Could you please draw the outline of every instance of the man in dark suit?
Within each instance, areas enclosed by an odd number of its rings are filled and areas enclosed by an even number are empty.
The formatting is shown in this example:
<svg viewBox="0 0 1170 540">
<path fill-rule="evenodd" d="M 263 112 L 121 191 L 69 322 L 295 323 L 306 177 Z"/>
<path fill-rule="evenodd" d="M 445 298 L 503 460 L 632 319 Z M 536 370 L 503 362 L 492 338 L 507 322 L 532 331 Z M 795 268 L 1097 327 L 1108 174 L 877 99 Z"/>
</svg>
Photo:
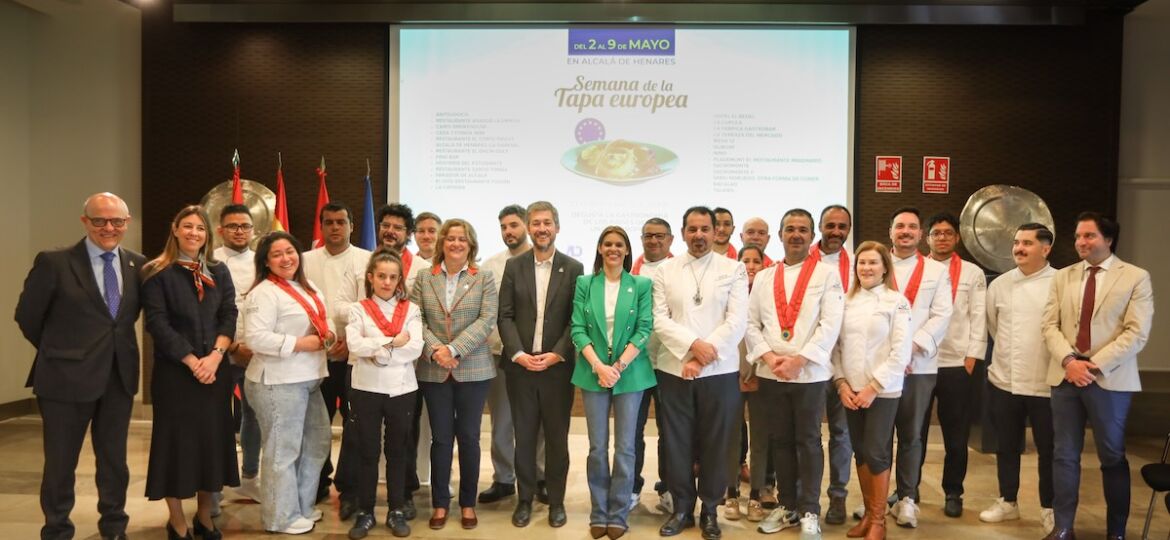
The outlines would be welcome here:
<svg viewBox="0 0 1170 540">
<path fill-rule="evenodd" d="M 507 390 L 515 427 L 516 447 L 515 466 L 519 489 L 519 501 L 512 517 L 514 526 L 525 527 L 531 519 L 532 501 L 537 490 L 536 453 L 538 430 L 543 427 L 546 454 L 545 475 L 549 499 L 549 524 L 553 527 L 563 526 L 566 521 L 564 502 L 569 461 L 567 436 L 574 393 L 571 383 L 575 354 L 569 330 L 574 289 L 577 277 L 583 274 L 583 264 L 555 249 L 555 240 L 560 227 L 557 209 L 550 202 L 538 201 L 528 206 L 527 213 L 527 228 L 533 243 L 531 252 L 515 256 L 506 262 L 500 293 L 498 325 L 503 347 L 503 361 L 509 382 Z"/>
<path fill-rule="evenodd" d="M 81 218 L 88 236 L 70 248 L 38 253 L 16 307 L 15 318 L 25 337 L 38 350 L 26 385 L 33 388 L 43 420 L 44 465 L 40 497 L 45 524 L 41 531 L 41 539 L 71 539 L 75 531 L 69 515 L 74 505 L 75 470 L 87 427 L 91 426 L 98 492 L 99 528 L 102 538 L 124 539 L 128 518 L 124 510 L 129 476 L 126 455 L 129 419 L 139 376 L 139 355 L 135 326 L 139 313 L 139 272 L 145 261 L 142 255 L 119 246 L 131 219 L 125 201 L 110 193 L 100 193 L 87 198 Z"/>
</svg>

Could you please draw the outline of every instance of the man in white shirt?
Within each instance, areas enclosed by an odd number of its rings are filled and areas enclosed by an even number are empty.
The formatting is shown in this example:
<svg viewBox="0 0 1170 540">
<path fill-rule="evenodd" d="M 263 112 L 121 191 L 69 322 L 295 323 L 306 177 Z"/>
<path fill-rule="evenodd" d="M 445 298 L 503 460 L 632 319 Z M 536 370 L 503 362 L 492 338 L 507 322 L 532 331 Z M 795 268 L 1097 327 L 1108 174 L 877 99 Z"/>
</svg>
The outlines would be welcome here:
<svg viewBox="0 0 1170 540">
<path fill-rule="evenodd" d="M 759 247 L 761 252 L 765 252 L 770 239 L 770 229 L 768 224 L 763 218 L 757 217 L 753 217 L 745 221 L 743 229 L 740 235 L 742 245 L 755 245 Z M 764 267 L 771 267 L 775 262 L 765 253 L 763 253 L 764 260 L 763 261 Z"/>
<path fill-rule="evenodd" d="M 819 493 L 824 464 L 824 455 L 821 440 L 821 415 L 825 408 L 826 387 L 832 374 L 830 357 L 841 328 L 844 300 L 839 274 L 835 268 L 808 259 L 809 247 L 812 243 L 814 224 L 811 214 L 804 209 L 792 209 L 782 216 L 780 237 L 785 250 L 783 263 L 759 271 L 750 296 L 747 332 L 747 359 L 756 365 L 756 374 L 759 378 L 759 397 L 769 405 L 768 432 L 774 442 L 780 504 L 759 525 L 759 532 L 772 533 L 800 524 L 803 540 L 821 538 Z"/>
<path fill-rule="evenodd" d="M 987 328 L 994 343 L 988 374 L 989 382 L 987 400 L 997 440 L 996 458 L 1000 497 L 987 509 L 980 513 L 980 521 L 999 522 L 1019 519 L 1018 496 L 1020 481 L 1020 457 L 1026 420 L 1030 425 L 1038 457 L 1040 516 L 1045 535 L 1054 528 L 1053 502 L 1054 496 L 1052 463 L 1054 448 L 1053 421 L 1050 399 L 1051 390 L 1046 381 L 1049 357 L 1041 331 L 1043 311 L 1056 270 L 1047 261 L 1054 238 L 1049 228 L 1037 223 L 1028 223 L 1018 227 L 1013 242 L 1013 252 L 1016 268 L 996 278 L 988 287 L 986 305 Z"/>
<path fill-rule="evenodd" d="M 892 214 L 889 236 L 893 245 L 892 252 L 895 280 L 899 290 L 910 301 L 912 308 L 913 349 L 895 421 L 897 443 L 896 462 L 896 502 L 891 510 L 899 526 L 917 528 L 919 510 L 916 502 L 923 455 L 922 430 L 930 398 L 936 382 L 939 345 L 945 337 L 952 311 L 951 288 L 946 266 L 921 254 L 917 249 L 922 236 L 920 212 L 915 208 L 903 207 Z"/>
<path fill-rule="evenodd" d="M 833 385 L 826 386 L 826 412 L 829 434 L 829 486 L 826 491 L 829 498 L 829 507 L 825 514 L 826 524 L 839 525 L 845 523 L 847 490 L 852 465 L 853 451 L 849 436 L 847 418 L 839 394 Z M 851 213 L 843 205 L 830 205 L 823 209 L 819 221 L 820 240 L 810 248 L 809 259 L 827 264 L 838 273 L 843 293 L 847 293 L 852 284 L 853 268 L 849 251 L 846 246 L 852 225 Z"/>
<path fill-rule="evenodd" d="M 491 459 L 494 471 L 492 485 L 477 496 L 477 503 L 493 503 L 515 494 L 515 429 L 513 424 L 510 404 L 508 400 L 506 371 L 499 368 L 490 383 L 487 399 L 491 424 Z M 514 204 L 503 208 L 498 215 L 501 236 L 506 248 L 483 262 L 479 268 L 491 272 L 494 278 L 498 295 L 506 262 L 511 258 L 531 251 L 526 227 L 527 213 L 524 207 Z M 541 502 L 547 505 L 547 490 L 544 484 L 544 450 L 543 437 L 538 435 L 537 464 L 538 489 L 536 497 Z M 489 341 L 492 353 L 498 366 L 503 366 L 502 343 L 497 329 L 493 329 Z"/>
<path fill-rule="evenodd" d="M 320 386 L 331 424 L 336 412 L 340 412 L 344 427 L 348 426 L 349 410 L 347 395 L 349 368 L 349 353 L 344 335 L 350 303 L 339 299 L 353 297 L 342 293 L 342 288 L 352 288 L 355 282 L 362 282 L 371 252 L 352 245 L 349 240 L 353 229 L 352 213 L 344 203 L 333 201 L 323 207 L 318 217 L 324 239 L 323 246 L 303 253 L 303 266 L 306 275 L 320 290 L 329 320 L 333 322 L 337 339 L 331 348 L 326 351 L 329 374 Z M 351 451 L 339 452 L 338 472 L 332 481 L 336 486 L 346 520 L 353 513 L 357 483 L 355 478 L 358 456 Z M 329 496 L 330 475 L 334 469 L 330 456 L 323 466 L 318 492 L 318 500 Z"/>
<path fill-rule="evenodd" d="M 442 219 L 434 213 L 430 212 L 421 212 L 415 219 L 415 227 L 414 238 L 418 248 L 417 256 L 421 258 L 429 261 L 433 259 L 435 252 L 438 230 L 442 223 Z"/>
<path fill-rule="evenodd" d="M 688 248 L 687 255 L 671 259 L 661 265 L 653 277 L 654 333 L 661 344 L 657 352 L 656 372 L 666 441 L 667 481 L 674 503 L 675 512 L 659 529 L 660 536 L 673 536 L 694 525 L 695 498 L 701 499 L 700 526 L 705 540 L 721 538 L 717 517 L 717 506 L 722 500 L 729 481 L 727 462 L 728 442 L 739 426 L 735 424 L 735 407 L 740 405 L 739 376 L 739 345 L 747 326 L 747 276 L 744 264 L 711 251 L 715 218 L 712 209 L 700 206 L 688 209 L 683 216 L 683 235 Z M 699 464 L 698 487 L 693 466 L 697 460 Z"/>
<path fill-rule="evenodd" d="M 631 274 L 652 278 L 658 267 L 673 256 L 671 249 L 674 237 L 669 222 L 659 217 L 652 217 L 645 222 L 642 228 L 641 238 L 643 253 L 635 260 L 631 269 Z M 651 400 L 657 401 L 657 388 L 644 392 L 640 406 L 635 435 L 635 480 L 630 505 L 636 505 L 645 482 L 642 472 L 644 467 L 646 446 L 644 436 Z M 659 437 L 657 446 L 658 454 L 658 471 L 659 479 L 653 487 L 661 499 L 657 507 L 667 513 L 673 513 L 673 503 L 665 482 L 666 476 L 664 455 L 666 448 L 662 437 Z M 653 332 L 647 344 L 647 350 L 653 366 L 655 362 L 659 342 Z M 659 435 L 663 430 L 661 414 L 657 414 L 655 419 Z M 656 405 L 656 411 L 662 407 Z"/>
<path fill-rule="evenodd" d="M 737 252 L 734 246 L 730 244 L 731 235 L 734 233 L 735 227 L 733 214 L 729 209 L 721 207 L 717 207 L 713 209 L 715 216 L 714 239 L 712 247 L 712 251 L 718 254 L 726 254 L 727 258 L 737 259 Z"/>
<path fill-rule="evenodd" d="M 242 496 L 259 502 L 260 493 L 258 477 L 261 440 L 259 424 L 244 390 L 244 373 L 253 353 L 244 341 L 245 331 L 245 317 L 241 316 L 237 320 L 236 336 L 228 351 L 234 381 L 239 391 L 240 397 L 238 405 L 239 431 L 239 440 L 242 452 L 241 475 L 241 485 L 236 491 Z M 245 296 L 255 282 L 255 270 L 254 253 L 250 245 L 255 230 L 248 206 L 241 204 L 225 206 L 221 212 L 217 231 L 223 244 L 214 250 L 213 256 L 228 266 L 236 293 L 236 303 L 239 310 L 243 313 Z"/>
<path fill-rule="evenodd" d="M 928 244 L 931 258 L 946 266 L 951 288 L 943 293 L 950 293 L 953 307 L 945 338 L 939 345 L 937 378 L 931 401 L 937 399 L 938 418 L 944 441 L 945 453 L 941 485 L 945 495 L 944 514 L 956 519 L 962 515 L 963 485 L 967 471 L 969 434 L 972 403 L 973 379 L 971 375 L 977 363 L 985 357 L 987 348 L 985 315 L 986 279 L 984 272 L 978 265 L 960 258 L 956 250 L 960 242 L 958 217 L 944 212 L 931 217 L 927 222 Z M 928 442 L 931 405 L 928 401 L 922 432 L 923 458 Z"/>
</svg>

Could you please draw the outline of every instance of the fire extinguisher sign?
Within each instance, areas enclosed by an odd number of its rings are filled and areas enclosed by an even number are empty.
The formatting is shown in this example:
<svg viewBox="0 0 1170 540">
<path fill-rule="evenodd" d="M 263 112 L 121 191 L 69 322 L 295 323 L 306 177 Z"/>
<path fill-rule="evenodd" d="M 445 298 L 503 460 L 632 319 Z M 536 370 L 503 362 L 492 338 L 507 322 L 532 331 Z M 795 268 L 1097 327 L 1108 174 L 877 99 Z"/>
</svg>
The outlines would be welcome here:
<svg viewBox="0 0 1170 540">
<path fill-rule="evenodd" d="M 951 159 L 948 157 L 930 156 L 923 156 L 922 179 L 922 187 L 923 193 L 948 194 L 951 174 Z"/>
</svg>

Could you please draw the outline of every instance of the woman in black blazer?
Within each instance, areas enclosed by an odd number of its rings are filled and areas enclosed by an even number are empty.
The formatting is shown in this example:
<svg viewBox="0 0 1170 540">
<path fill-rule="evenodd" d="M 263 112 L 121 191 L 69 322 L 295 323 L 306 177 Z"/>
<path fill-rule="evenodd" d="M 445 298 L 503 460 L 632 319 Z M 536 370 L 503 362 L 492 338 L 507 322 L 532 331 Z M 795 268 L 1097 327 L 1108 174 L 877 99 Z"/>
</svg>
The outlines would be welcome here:
<svg viewBox="0 0 1170 540">
<path fill-rule="evenodd" d="M 154 418 L 145 495 L 151 500 L 165 499 L 169 509 L 168 539 L 192 538 L 180 501 L 197 495 L 198 508 L 193 530 L 205 540 L 223 537 L 211 519 L 212 495 L 227 486 L 239 486 L 231 407 L 231 377 L 223 355 L 235 335 L 237 312 L 234 289 L 228 268 L 211 258 L 209 221 L 202 207 L 188 205 L 175 216 L 164 252 L 145 266 L 142 293 L 146 329 L 153 337 L 154 365 L 152 388 Z"/>
</svg>

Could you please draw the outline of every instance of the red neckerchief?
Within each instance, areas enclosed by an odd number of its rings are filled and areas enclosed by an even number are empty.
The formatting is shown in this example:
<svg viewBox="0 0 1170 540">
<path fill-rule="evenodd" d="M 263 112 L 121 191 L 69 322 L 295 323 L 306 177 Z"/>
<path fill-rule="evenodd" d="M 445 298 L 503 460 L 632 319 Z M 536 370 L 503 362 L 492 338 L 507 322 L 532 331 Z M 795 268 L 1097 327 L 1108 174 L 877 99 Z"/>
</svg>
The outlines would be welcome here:
<svg viewBox="0 0 1170 540">
<path fill-rule="evenodd" d="M 957 253 L 952 253 L 949 264 L 949 273 L 951 281 L 952 295 L 952 301 L 953 303 L 957 295 L 962 268 L 962 262 Z"/>
<path fill-rule="evenodd" d="M 925 262 L 923 255 L 916 252 L 917 259 L 917 263 L 904 292 L 904 296 L 908 299 L 912 307 L 913 307 L 918 291 L 920 285 L 923 277 Z M 896 287 L 898 286 L 897 281 L 896 272 L 893 277 Z"/>
<path fill-rule="evenodd" d="M 799 314 L 808 283 L 817 263 L 806 259 L 798 275 L 791 301 L 787 301 L 785 289 L 785 267 L 783 263 L 777 265 L 773 285 L 775 306 L 783 338 L 787 341 L 791 341 L 794 326 Z"/>
<path fill-rule="evenodd" d="M 641 269 L 644 262 L 644 255 L 640 255 L 635 261 L 632 267 L 631 274 L 634 275 L 640 275 Z M 666 258 L 673 258 L 673 254 L 669 252 Z"/>
<path fill-rule="evenodd" d="M 194 284 L 197 292 L 197 298 L 201 303 L 204 298 L 204 285 L 214 288 L 215 284 L 213 278 L 203 273 L 202 268 L 202 263 L 190 261 L 176 260 L 177 264 L 191 271 L 193 275 Z"/>
<path fill-rule="evenodd" d="M 268 279 L 290 296 L 303 308 L 316 332 L 323 339 L 329 334 L 325 308 L 317 294 L 311 294 L 316 306 L 315 312 L 305 299 L 284 279 L 274 274 L 269 274 Z"/>
<path fill-rule="evenodd" d="M 399 300 L 395 308 L 392 320 L 387 320 L 383 312 L 373 298 L 366 298 L 360 302 L 365 311 L 383 333 L 387 337 L 395 337 L 401 332 L 404 325 L 409 308 L 409 302 L 405 300 Z"/>
<path fill-rule="evenodd" d="M 850 262 L 848 252 L 843 249 L 839 249 L 838 264 L 838 268 L 844 292 L 848 293 L 850 282 L 849 284 Z M 813 245 L 810 251 L 809 260 L 820 263 L 822 257 L 822 253 L 819 247 L 819 243 Z"/>
<path fill-rule="evenodd" d="M 726 254 L 727 257 L 737 261 L 737 251 L 734 246 L 729 243 L 728 248 Z"/>
<path fill-rule="evenodd" d="M 410 275 L 410 270 L 412 265 L 413 259 L 412 253 L 405 249 L 402 252 L 401 260 L 403 265 L 402 274 L 403 279 Z"/>
<path fill-rule="evenodd" d="M 762 260 L 763 268 L 761 269 L 770 267 L 775 265 L 775 262 L 769 257 L 765 254 L 764 256 L 763 254 L 763 262 Z"/>
</svg>

